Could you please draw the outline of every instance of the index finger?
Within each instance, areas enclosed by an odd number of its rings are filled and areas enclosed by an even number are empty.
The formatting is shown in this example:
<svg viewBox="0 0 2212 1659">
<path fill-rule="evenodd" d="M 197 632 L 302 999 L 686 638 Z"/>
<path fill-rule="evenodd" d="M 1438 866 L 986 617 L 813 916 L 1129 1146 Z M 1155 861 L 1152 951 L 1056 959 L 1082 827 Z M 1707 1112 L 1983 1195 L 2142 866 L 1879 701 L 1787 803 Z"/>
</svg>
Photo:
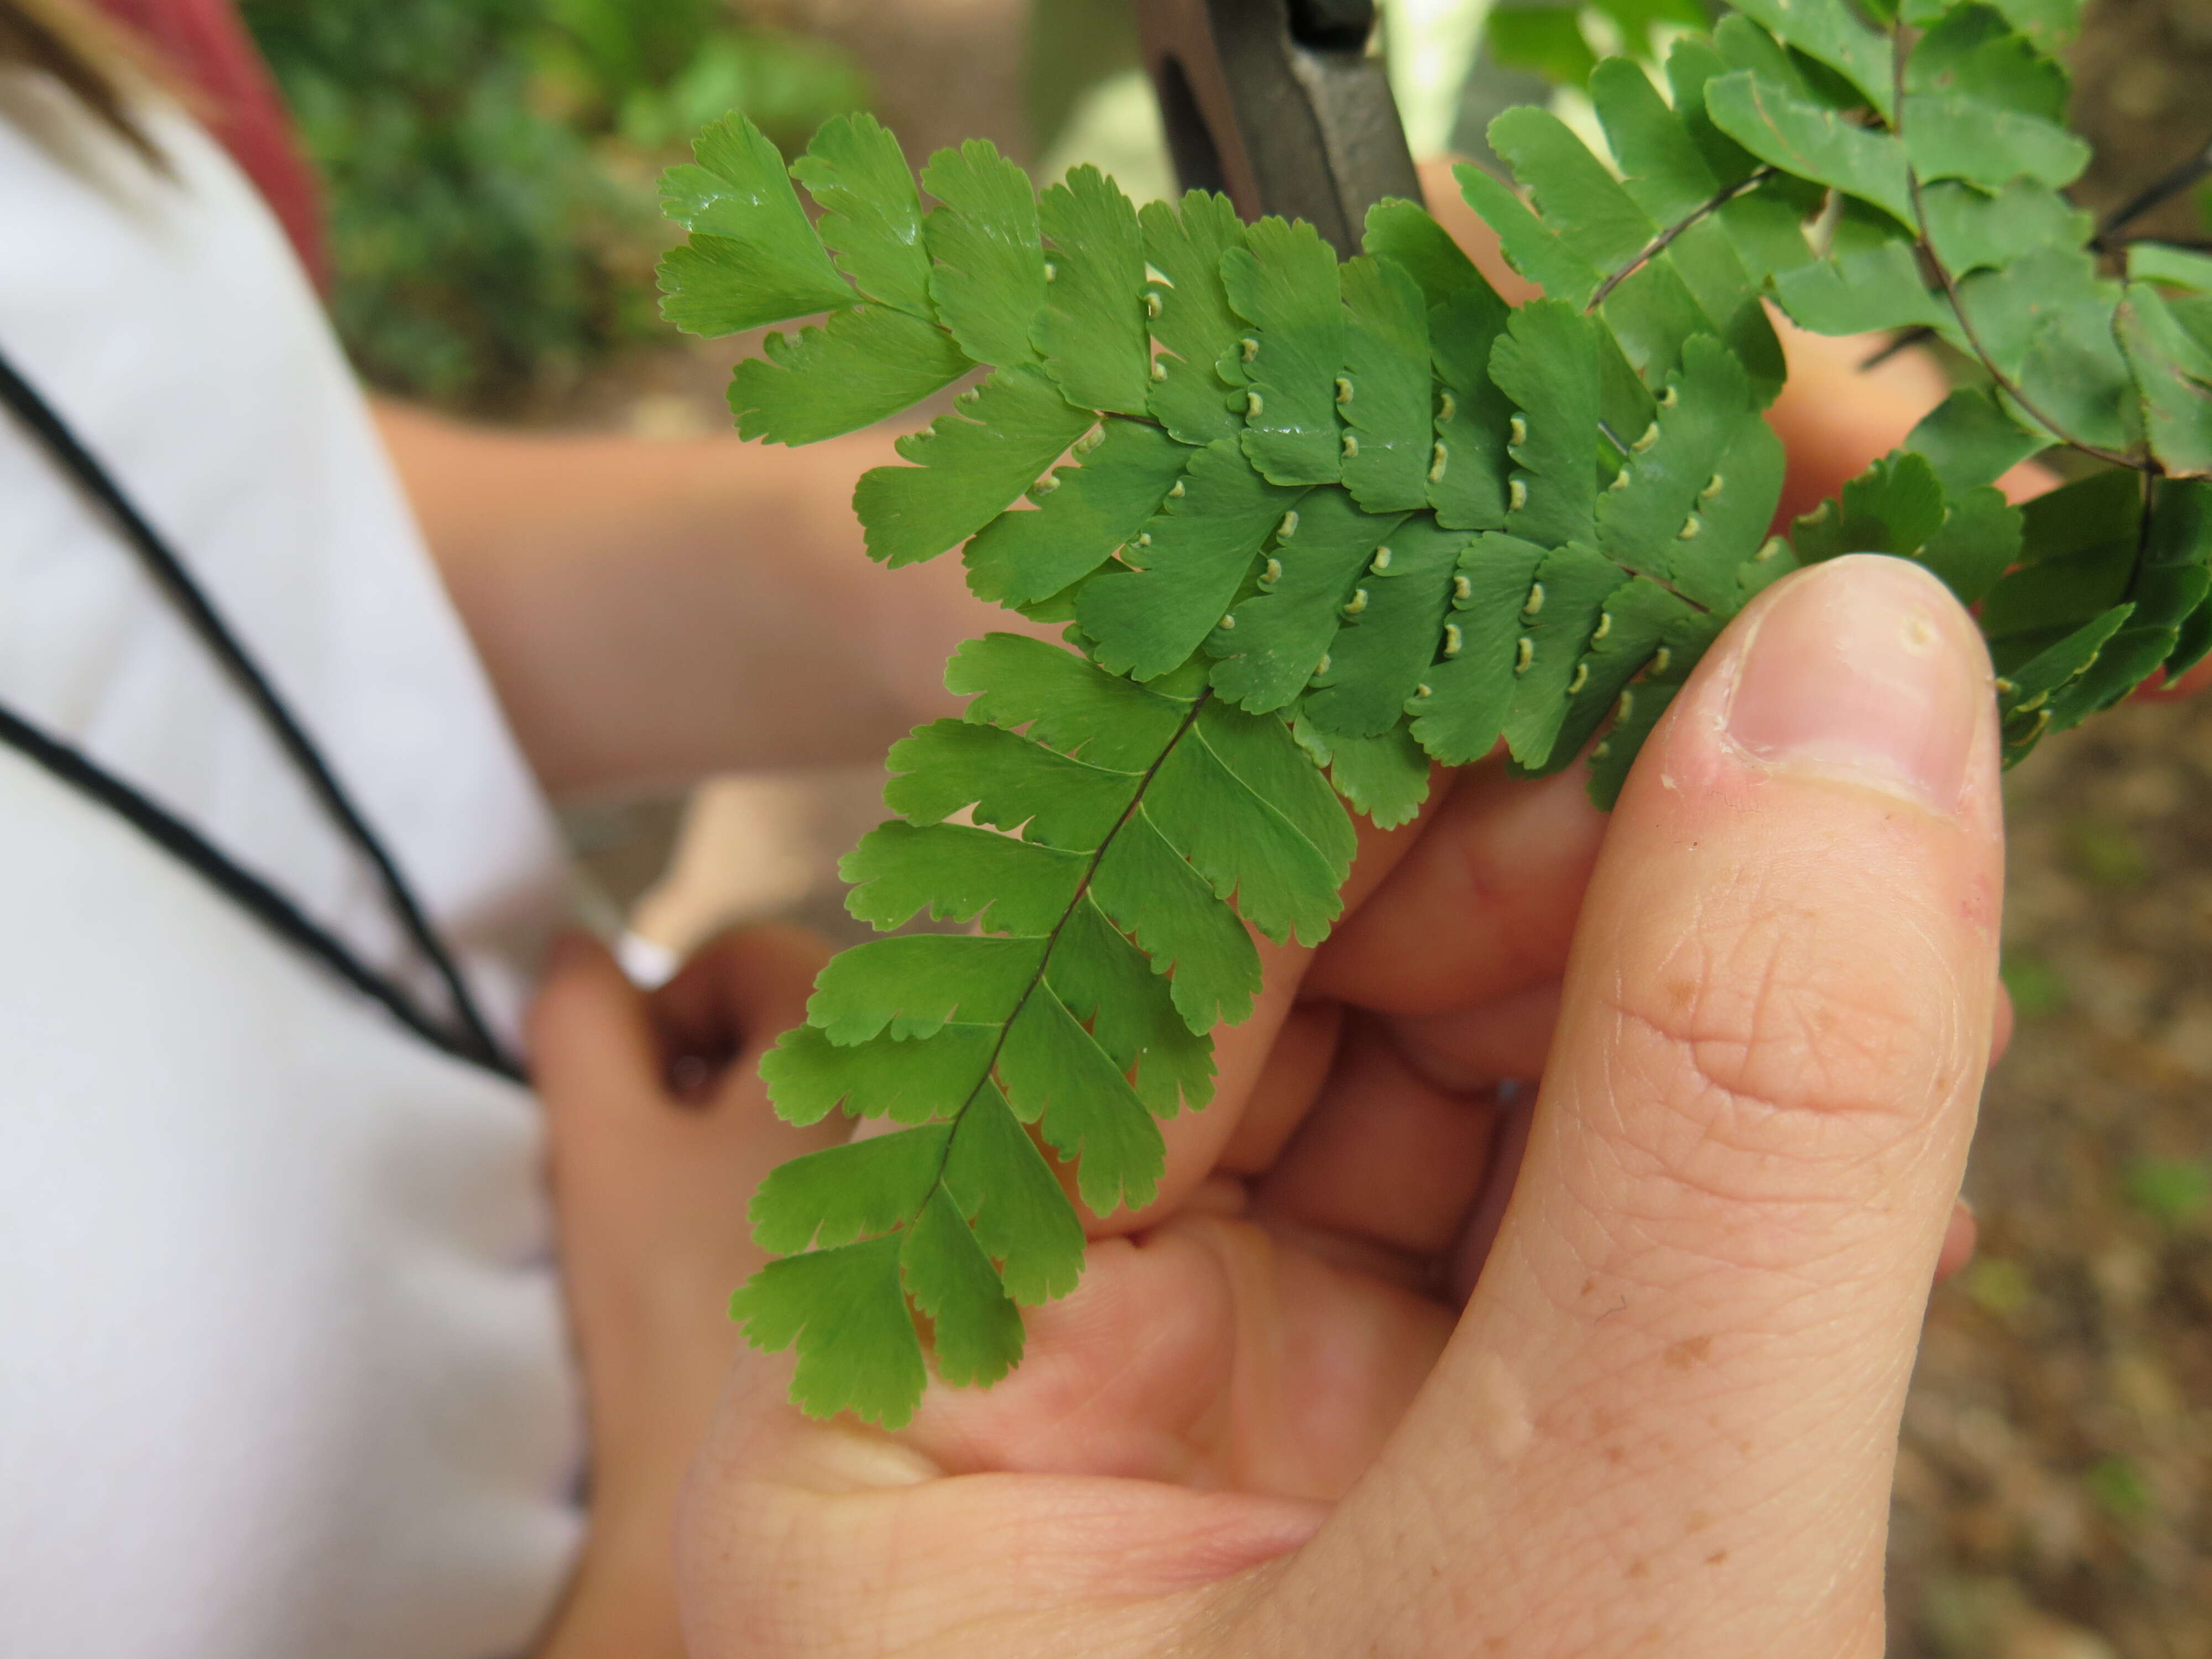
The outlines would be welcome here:
<svg viewBox="0 0 2212 1659">
<path fill-rule="evenodd" d="M 1589 800 L 1582 767 L 1538 781 L 1513 779 L 1495 757 L 1464 773 L 1420 837 L 1319 952 L 1306 980 L 1306 991 L 1394 1015 L 1427 1015 L 1470 1007 L 1554 978 L 1563 968 L 1582 898 L 1603 836 L 1605 818 Z"/>
</svg>

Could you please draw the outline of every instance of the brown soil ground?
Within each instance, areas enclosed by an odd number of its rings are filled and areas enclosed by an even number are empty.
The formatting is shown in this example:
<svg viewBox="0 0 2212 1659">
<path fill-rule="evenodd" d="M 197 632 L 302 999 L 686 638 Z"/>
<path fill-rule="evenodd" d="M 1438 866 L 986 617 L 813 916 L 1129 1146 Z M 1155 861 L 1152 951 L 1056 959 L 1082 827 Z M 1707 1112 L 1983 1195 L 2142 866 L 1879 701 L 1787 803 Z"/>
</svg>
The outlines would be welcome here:
<svg viewBox="0 0 2212 1659">
<path fill-rule="evenodd" d="M 1977 1262 L 1935 1298 L 1910 1405 L 1894 1500 L 1892 1654 L 1960 1659 L 2201 1659 L 2212 1653 L 2212 1232 L 2205 1223 L 2206 1092 L 2212 1078 L 2212 705 L 2132 706 L 2050 744 L 2011 778 L 2007 963 L 2021 1016 L 2014 1044 L 1989 1085 L 1966 1187 L 1983 1225 Z"/>
<path fill-rule="evenodd" d="M 2007 957 L 2021 1018 L 2016 1039 L 1989 1087 L 1967 1184 L 1984 1229 L 1977 1265 L 1936 1297 L 1907 1417 L 1892 1540 L 1893 1655 L 1963 1659 L 2205 1659 L 2212 1651 L 2212 706 L 2135 705 L 2052 741 L 2012 776 Z M 2081 199 L 2101 211 L 2122 201 L 2212 140 L 2212 4 L 2206 0 L 2100 0 L 2075 52 L 2077 121 L 2100 150 Z M 2207 234 L 2197 202 L 2183 198 L 2142 228 L 2182 238 Z"/>
</svg>

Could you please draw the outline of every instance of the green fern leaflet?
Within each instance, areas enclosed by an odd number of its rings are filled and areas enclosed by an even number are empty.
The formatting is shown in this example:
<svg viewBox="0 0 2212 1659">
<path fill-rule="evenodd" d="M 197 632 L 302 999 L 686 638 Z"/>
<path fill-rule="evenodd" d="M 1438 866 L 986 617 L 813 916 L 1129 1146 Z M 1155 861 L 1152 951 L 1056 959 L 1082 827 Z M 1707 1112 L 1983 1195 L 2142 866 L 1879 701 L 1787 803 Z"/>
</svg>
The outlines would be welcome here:
<svg viewBox="0 0 2212 1659">
<path fill-rule="evenodd" d="M 1593 796 L 1609 805 L 1659 714 L 1730 616 L 1782 574 L 1849 551 L 1919 560 L 1978 610 L 1997 664 L 2008 757 L 2212 647 L 2212 262 L 2143 244 L 2115 271 L 2063 192 L 2087 157 L 2061 123 L 2066 81 L 2047 51 L 2072 27 L 2073 0 L 1854 8 L 1843 0 L 1747 0 L 1710 32 L 1678 39 L 1660 68 L 1612 58 L 1586 73 L 1607 154 L 1540 109 L 1512 110 L 1491 131 L 1518 185 L 1463 167 L 1465 194 L 1544 298 L 1510 307 L 1419 206 L 1383 203 L 1346 263 L 1302 223 L 1242 223 L 1217 196 L 1137 207 L 1088 167 L 1041 193 L 985 143 L 939 153 L 915 178 L 890 137 L 866 115 L 833 119 L 790 170 L 741 118 L 710 128 L 665 194 L 690 239 L 663 264 L 669 316 L 703 332 L 819 317 L 737 368 L 730 400 L 745 436 L 794 445 L 852 430 L 969 380 L 854 496 L 872 556 L 895 565 L 961 550 L 977 595 L 1064 629 L 1065 648 L 1001 633 L 963 646 L 947 675 L 969 707 L 892 749 L 888 821 L 845 860 L 854 914 L 889 930 L 925 911 L 972 932 L 880 939 L 836 957 L 762 1068 L 783 1116 L 886 1118 L 892 1127 L 779 1169 L 752 1203 L 758 1240 L 780 1255 L 733 1299 L 755 1346 L 797 1348 L 796 1401 L 809 1412 L 904 1424 L 928 1378 L 987 1385 L 1019 1362 L 1024 1307 L 1067 1293 L 1084 1263 L 1077 1198 L 1097 1214 L 1150 1201 L 1164 1167 L 1160 1120 L 1210 1100 L 1212 1030 L 1248 1016 L 1261 981 L 1255 935 L 1317 943 L 1337 918 L 1357 811 L 1387 827 L 1419 811 L 1433 764 L 1467 764 L 1503 745 L 1517 771 L 1549 774 L 1588 754 Z M 1819 332 L 1929 328 L 1963 349 L 1982 375 L 1785 538 L 1771 535 L 1784 459 L 1762 416 L 1784 378 L 1768 303 Z M 1992 486 L 2014 463 L 2063 445 L 2097 469 L 2021 511 Z"/>
</svg>

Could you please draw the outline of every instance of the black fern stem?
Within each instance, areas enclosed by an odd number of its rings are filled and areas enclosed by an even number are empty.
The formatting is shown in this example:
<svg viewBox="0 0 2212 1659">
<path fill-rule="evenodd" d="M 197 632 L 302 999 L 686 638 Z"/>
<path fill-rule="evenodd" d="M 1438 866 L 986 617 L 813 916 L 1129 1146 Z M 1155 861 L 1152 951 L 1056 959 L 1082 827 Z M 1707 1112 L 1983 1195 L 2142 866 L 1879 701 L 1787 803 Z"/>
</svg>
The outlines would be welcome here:
<svg viewBox="0 0 2212 1659">
<path fill-rule="evenodd" d="M 2158 473 L 2146 467 L 2141 473 L 2141 503 L 2136 543 L 2128 580 L 2121 597 L 2124 601 L 2132 601 L 2147 564 L 2153 534 Z"/>
<path fill-rule="evenodd" d="M 1062 914 L 1046 939 L 1036 969 L 1000 1028 L 999 1035 L 975 1085 L 947 1121 L 957 1125 L 992 1076 L 1009 1032 L 1046 975 L 1060 936 L 1084 899 L 1104 855 L 1139 808 L 1159 769 L 1193 728 L 1203 708 L 1213 694 L 1210 687 L 1200 690 L 1187 714 L 1139 779 L 1127 805 L 1090 857 Z M 936 1176 L 923 1204 L 942 1185 L 952 1142 L 948 1136 Z"/>
<path fill-rule="evenodd" d="M 1665 228 L 1622 268 L 1604 279 L 1583 310 L 1585 316 L 1595 312 L 1621 283 L 1667 250 L 1673 241 L 1710 215 L 1777 175 L 1778 170 L 1771 164 L 1762 164 L 1745 179 L 1719 191 L 1679 222 Z"/>
<path fill-rule="evenodd" d="M 2207 145 L 2105 217 L 2087 246 L 2097 254 L 2118 253 L 2137 241 L 2154 241 L 2161 245 L 2203 252 L 2212 252 L 2212 238 L 2122 238 L 2118 235 L 2127 226 L 2212 173 L 2212 143 Z M 1935 329 L 1923 325 L 1905 329 L 1857 365 L 1862 373 L 1876 368 L 1903 351 L 1937 338 Z"/>
<path fill-rule="evenodd" d="M 2111 252 L 2121 245 L 2112 240 L 2127 226 L 2186 191 L 2212 173 L 2212 143 L 2207 143 L 2191 156 L 2106 216 L 2089 244 L 2091 251 L 2100 253 Z"/>
<path fill-rule="evenodd" d="M 2063 442 L 2085 454 L 2118 466 L 2152 472 L 2159 470 L 2155 459 L 2108 450 L 2069 433 L 2028 398 L 2016 381 L 1996 364 L 1983 343 L 1966 307 L 1962 303 L 1956 277 L 1935 249 L 1926 214 L 1920 177 L 1908 161 L 1905 171 L 1913 207 L 1919 246 L 1942 284 L 1948 301 L 1974 356 L 1996 386 L 2031 417 Z M 1901 24 L 1893 35 L 1893 82 L 1898 115 L 1891 129 L 1902 141 L 1904 112 L 1905 108 L 1905 71 L 1907 46 L 1906 32 Z"/>
</svg>

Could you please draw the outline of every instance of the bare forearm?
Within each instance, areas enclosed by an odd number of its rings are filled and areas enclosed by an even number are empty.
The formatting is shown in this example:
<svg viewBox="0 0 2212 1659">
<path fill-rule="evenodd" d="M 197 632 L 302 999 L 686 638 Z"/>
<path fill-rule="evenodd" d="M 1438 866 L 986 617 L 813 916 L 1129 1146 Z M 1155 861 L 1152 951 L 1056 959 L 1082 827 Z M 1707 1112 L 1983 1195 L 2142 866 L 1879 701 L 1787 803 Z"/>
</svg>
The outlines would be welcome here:
<svg viewBox="0 0 2212 1659">
<path fill-rule="evenodd" d="M 661 443 L 617 437 L 514 435 L 465 428 L 398 405 L 381 404 L 377 416 L 441 571 L 527 755 L 549 790 L 575 793 L 682 779 L 715 769 L 866 758 L 915 720 L 951 709 L 939 676 L 951 644 L 988 624 L 991 613 L 967 596 L 952 559 L 887 574 L 867 563 L 849 503 L 860 472 L 893 459 L 889 438 L 864 434 L 794 452 L 741 445 L 727 438 Z"/>
</svg>

